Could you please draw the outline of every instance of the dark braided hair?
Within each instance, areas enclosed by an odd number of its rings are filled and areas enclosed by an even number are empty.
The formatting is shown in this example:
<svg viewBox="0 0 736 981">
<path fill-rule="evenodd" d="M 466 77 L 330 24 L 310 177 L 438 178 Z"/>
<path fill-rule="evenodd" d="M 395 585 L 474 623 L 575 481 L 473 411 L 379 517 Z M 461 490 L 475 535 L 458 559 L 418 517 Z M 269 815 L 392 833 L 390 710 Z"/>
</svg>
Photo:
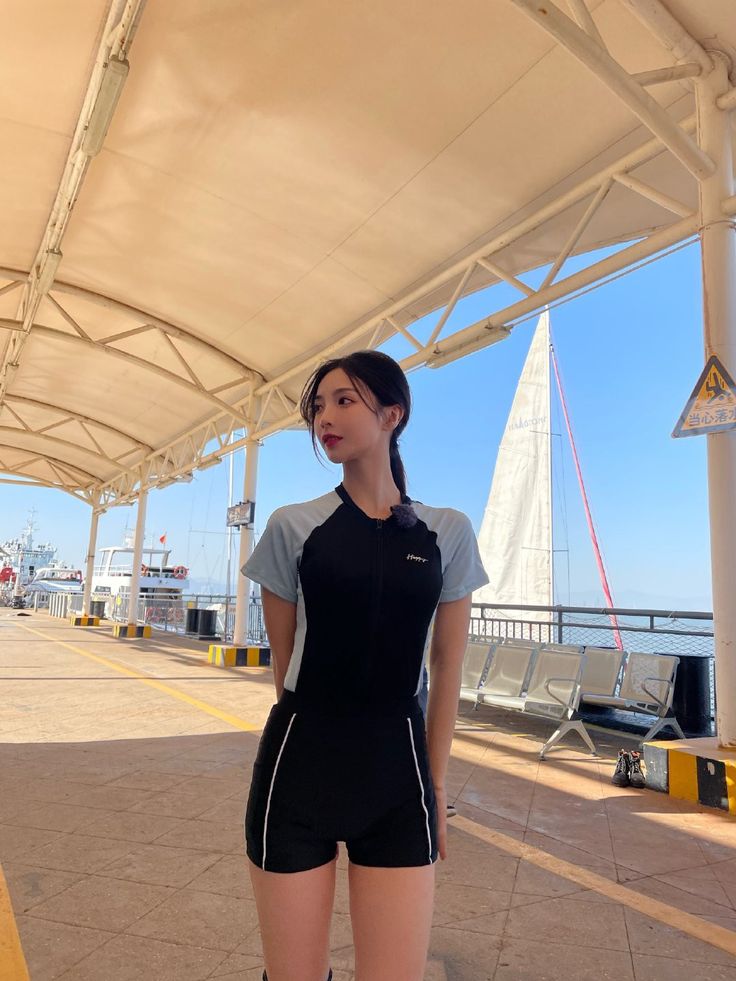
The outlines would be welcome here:
<svg viewBox="0 0 736 981">
<path fill-rule="evenodd" d="M 408 423 L 411 410 L 411 394 L 404 371 L 396 361 L 384 353 L 371 350 L 361 350 L 345 356 L 326 361 L 317 368 L 306 383 L 300 401 L 300 413 L 309 428 L 315 453 L 318 452 L 314 421 L 315 417 L 315 400 L 318 388 L 323 378 L 334 369 L 342 369 L 355 385 L 362 400 L 378 416 L 377 406 L 387 408 L 398 404 L 403 410 L 402 418 L 391 434 L 389 452 L 391 472 L 395 483 L 403 498 L 406 494 L 406 474 L 399 450 L 399 438 Z M 376 406 L 369 404 L 364 395 L 365 388 L 369 390 L 375 400 Z M 398 524 L 402 520 L 399 511 L 395 511 Z M 407 506 L 399 504 L 398 510 Z"/>
</svg>

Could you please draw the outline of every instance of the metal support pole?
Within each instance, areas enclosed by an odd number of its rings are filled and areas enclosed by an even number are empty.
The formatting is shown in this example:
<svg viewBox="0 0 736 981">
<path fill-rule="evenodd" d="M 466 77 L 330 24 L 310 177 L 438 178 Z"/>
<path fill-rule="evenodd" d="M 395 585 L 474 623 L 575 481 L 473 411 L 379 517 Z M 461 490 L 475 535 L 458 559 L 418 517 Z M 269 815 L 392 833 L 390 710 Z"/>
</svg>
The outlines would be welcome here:
<svg viewBox="0 0 736 981">
<path fill-rule="evenodd" d="M 244 646 L 247 640 L 249 617 L 249 607 L 250 581 L 240 571 L 250 556 L 252 549 L 254 530 L 252 525 L 240 527 L 240 538 L 236 595 L 236 604 L 233 642 L 233 646 Z M 246 444 L 246 458 L 243 497 L 244 501 L 256 501 L 257 472 L 259 445 L 258 441 L 249 439 Z"/>
<path fill-rule="evenodd" d="M 96 506 L 99 501 L 99 494 L 92 509 L 88 547 L 86 559 L 85 581 L 84 582 L 82 611 L 83 615 L 89 615 L 94 567 L 94 560 L 95 556 L 98 525 L 100 513 Z"/>
<path fill-rule="evenodd" d="M 133 564 L 128 609 L 128 624 L 137 624 L 137 612 L 140 584 L 143 546 L 144 542 L 147 498 L 147 490 L 142 490 L 139 495 L 137 506 L 137 517 L 134 544 Z"/>
<path fill-rule="evenodd" d="M 711 52 L 716 67 L 710 75 L 696 81 L 698 132 L 701 148 L 718 164 L 715 173 L 699 183 L 700 232 L 701 244 L 705 359 L 716 354 L 730 374 L 736 373 L 736 232 L 733 221 L 723 214 L 722 201 L 734 194 L 733 166 L 728 112 L 718 108 L 715 100 L 729 89 L 727 58 Z M 717 697 L 716 729 L 720 746 L 736 747 L 736 604 L 733 600 L 733 585 L 736 579 L 736 431 L 707 435 L 708 480 L 715 649 L 715 681 Z"/>
</svg>

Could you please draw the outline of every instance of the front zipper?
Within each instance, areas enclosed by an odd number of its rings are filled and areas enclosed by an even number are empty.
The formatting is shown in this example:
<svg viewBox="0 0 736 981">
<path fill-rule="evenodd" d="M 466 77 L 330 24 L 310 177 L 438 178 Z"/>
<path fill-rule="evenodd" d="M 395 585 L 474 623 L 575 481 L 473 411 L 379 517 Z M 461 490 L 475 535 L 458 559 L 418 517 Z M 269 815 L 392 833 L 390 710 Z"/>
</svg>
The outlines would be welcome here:
<svg viewBox="0 0 736 981">
<path fill-rule="evenodd" d="M 376 550 L 377 558 L 377 573 L 375 579 L 374 610 L 373 613 L 373 630 L 374 642 L 377 642 L 378 629 L 383 573 L 383 541 L 384 537 L 383 532 L 384 519 L 376 519 L 377 546 Z"/>
</svg>

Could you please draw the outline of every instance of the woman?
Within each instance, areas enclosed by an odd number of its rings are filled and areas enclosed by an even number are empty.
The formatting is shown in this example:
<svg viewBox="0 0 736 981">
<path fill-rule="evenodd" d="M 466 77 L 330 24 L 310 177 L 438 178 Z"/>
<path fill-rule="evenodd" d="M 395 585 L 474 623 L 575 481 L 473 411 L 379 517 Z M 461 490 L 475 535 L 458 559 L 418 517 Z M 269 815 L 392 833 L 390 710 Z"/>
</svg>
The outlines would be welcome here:
<svg viewBox="0 0 736 981">
<path fill-rule="evenodd" d="M 427 506 L 409 499 L 397 441 L 408 421 L 412 402 L 405 375 L 396 361 L 379 352 L 361 351 L 320 365 L 304 388 L 300 407 L 316 448 L 318 439 L 330 461 L 343 466 L 343 483 L 321 498 L 276 510 L 242 573 L 261 584 L 278 701 L 271 709 L 256 756 L 246 815 L 247 850 L 264 951 L 267 981 L 322 981 L 329 977 L 329 937 L 339 840 L 346 843 L 349 860 L 350 909 L 355 950 L 356 981 L 422 981 L 431 927 L 436 857 L 446 858 L 446 773 L 455 719 L 473 590 L 487 582 L 469 519 L 457 510 Z M 430 657 L 432 679 L 426 728 L 417 700 L 432 620 L 434 625 Z"/>
</svg>

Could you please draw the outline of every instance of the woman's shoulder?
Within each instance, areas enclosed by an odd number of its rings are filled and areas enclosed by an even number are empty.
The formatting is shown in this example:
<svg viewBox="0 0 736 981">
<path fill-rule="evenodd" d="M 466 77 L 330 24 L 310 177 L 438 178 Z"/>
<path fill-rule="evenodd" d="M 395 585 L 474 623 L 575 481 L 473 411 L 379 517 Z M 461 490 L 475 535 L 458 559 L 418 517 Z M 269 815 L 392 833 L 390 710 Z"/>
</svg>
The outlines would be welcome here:
<svg viewBox="0 0 736 981">
<path fill-rule="evenodd" d="M 429 505 L 417 500 L 412 500 L 411 505 L 418 517 L 433 528 L 440 526 L 447 529 L 458 528 L 463 528 L 471 524 L 470 520 L 465 513 L 455 508 Z"/>
<path fill-rule="evenodd" d="M 269 520 L 276 524 L 287 525 L 299 524 L 316 519 L 324 519 L 342 503 L 334 490 L 313 499 L 283 505 L 273 511 Z"/>
</svg>

